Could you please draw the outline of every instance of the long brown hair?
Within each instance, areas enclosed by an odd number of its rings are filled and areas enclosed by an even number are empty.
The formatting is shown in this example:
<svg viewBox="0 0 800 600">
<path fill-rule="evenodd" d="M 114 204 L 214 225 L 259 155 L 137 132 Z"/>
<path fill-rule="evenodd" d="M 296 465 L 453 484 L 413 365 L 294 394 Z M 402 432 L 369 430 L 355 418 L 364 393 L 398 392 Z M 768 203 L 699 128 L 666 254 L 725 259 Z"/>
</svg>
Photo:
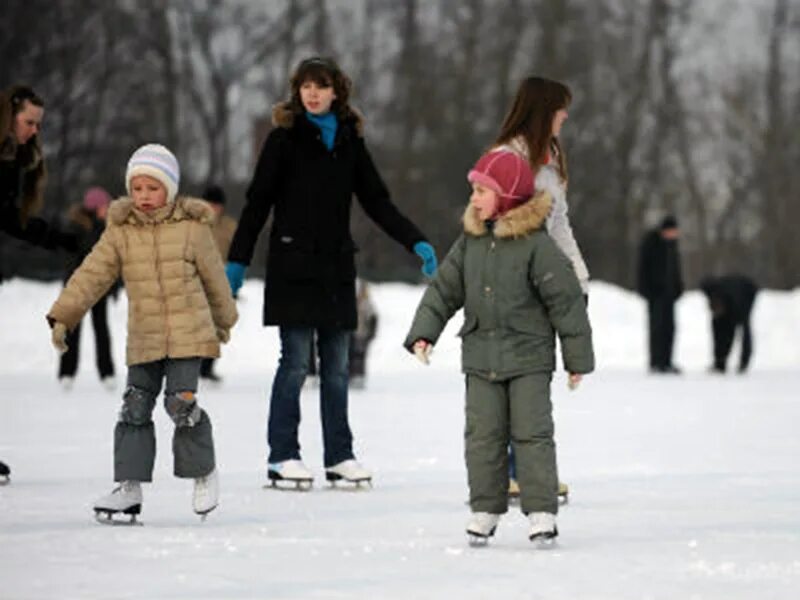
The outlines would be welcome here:
<svg viewBox="0 0 800 600">
<path fill-rule="evenodd" d="M 558 162 L 559 171 L 563 180 L 567 181 L 566 157 L 557 137 L 552 135 L 552 125 L 554 117 L 558 110 L 568 108 L 572 99 L 572 94 L 568 86 L 562 83 L 541 77 L 532 76 L 524 79 L 519 86 L 512 104 L 503 121 L 495 145 L 507 144 L 519 136 L 525 141 L 532 170 L 536 172 L 546 160 L 548 152 L 552 149 Z"/>
<path fill-rule="evenodd" d="M 331 106 L 331 110 L 341 119 L 346 118 L 352 114 L 352 110 L 348 103 L 352 86 L 352 82 L 333 59 L 324 57 L 311 57 L 300 62 L 291 76 L 290 81 L 290 107 L 295 114 L 302 114 L 305 110 L 300 97 L 300 88 L 305 82 L 310 80 L 322 87 L 332 86 L 336 97 Z"/>
<path fill-rule="evenodd" d="M 46 173 L 39 134 L 33 135 L 23 146 L 18 143 L 12 131 L 16 115 L 25 109 L 26 102 L 39 107 L 44 108 L 44 101 L 30 87 L 20 84 L 9 87 L 0 94 L 0 160 L 17 160 L 23 171 L 22 194 L 22 203 L 20 207 L 20 220 L 24 227 L 29 216 L 36 213 L 41 206 Z"/>
</svg>

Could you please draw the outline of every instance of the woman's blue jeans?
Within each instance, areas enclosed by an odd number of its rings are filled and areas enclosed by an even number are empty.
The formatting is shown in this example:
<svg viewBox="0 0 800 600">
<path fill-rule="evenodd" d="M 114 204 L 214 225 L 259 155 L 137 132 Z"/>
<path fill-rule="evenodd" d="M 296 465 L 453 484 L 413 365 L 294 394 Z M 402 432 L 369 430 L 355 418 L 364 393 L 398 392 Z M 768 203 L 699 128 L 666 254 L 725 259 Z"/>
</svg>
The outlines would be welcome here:
<svg viewBox="0 0 800 600">
<path fill-rule="evenodd" d="M 310 348 L 316 331 L 320 363 L 321 417 L 324 448 L 324 465 L 328 467 L 354 457 L 352 447 L 352 435 L 348 420 L 348 352 L 350 331 L 335 329 L 317 329 L 310 327 L 280 327 L 281 354 L 271 393 L 267 437 L 270 452 L 268 462 L 275 463 L 291 459 L 301 459 L 298 432 L 301 417 L 299 397 L 309 369 Z"/>
</svg>

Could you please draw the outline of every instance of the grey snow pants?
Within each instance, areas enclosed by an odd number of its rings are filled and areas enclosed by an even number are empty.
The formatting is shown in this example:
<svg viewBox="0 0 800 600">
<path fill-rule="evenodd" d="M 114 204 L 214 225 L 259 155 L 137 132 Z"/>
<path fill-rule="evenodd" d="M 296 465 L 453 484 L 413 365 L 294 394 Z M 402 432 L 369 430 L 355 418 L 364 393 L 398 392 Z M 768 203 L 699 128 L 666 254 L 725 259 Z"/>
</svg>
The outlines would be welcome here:
<svg viewBox="0 0 800 600">
<path fill-rule="evenodd" d="M 175 424 L 173 439 L 174 475 L 181 478 L 198 478 L 208 475 L 216 466 L 211 423 L 207 414 L 197 404 L 196 395 L 201 359 L 197 358 L 166 359 L 129 366 L 127 384 L 114 434 L 114 480 L 118 482 L 125 480 L 151 482 L 156 452 L 156 443 L 152 413 L 165 378 L 164 408 Z"/>
<path fill-rule="evenodd" d="M 527 374 L 502 381 L 491 381 L 474 374 L 466 374 L 466 405 L 465 454 L 472 511 L 502 514 L 508 511 L 508 443 L 512 445 L 516 456 L 522 513 L 539 512 L 558 513 L 558 480 L 550 388 L 552 374 L 548 372 Z"/>
</svg>

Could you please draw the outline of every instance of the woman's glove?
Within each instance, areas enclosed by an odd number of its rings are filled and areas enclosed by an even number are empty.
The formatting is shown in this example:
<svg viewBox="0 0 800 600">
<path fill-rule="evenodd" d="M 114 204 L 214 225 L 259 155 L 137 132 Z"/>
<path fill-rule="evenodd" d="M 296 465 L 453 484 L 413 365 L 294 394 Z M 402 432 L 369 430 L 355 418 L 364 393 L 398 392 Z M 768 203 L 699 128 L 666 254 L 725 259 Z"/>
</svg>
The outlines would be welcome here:
<svg viewBox="0 0 800 600">
<path fill-rule="evenodd" d="M 229 330 L 217 327 L 216 329 L 216 333 L 219 340 L 222 344 L 227 344 L 230 339 L 230 332 Z"/>
<path fill-rule="evenodd" d="M 434 248 L 431 244 L 425 241 L 418 241 L 413 247 L 413 251 L 422 259 L 423 263 L 421 270 L 424 275 L 431 277 L 434 275 L 438 265 Z"/>
<path fill-rule="evenodd" d="M 240 288 L 243 284 L 243 282 L 246 266 L 240 263 L 232 262 L 228 262 L 225 267 L 225 271 L 231 290 L 233 296 L 236 297 Z"/>
<path fill-rule="evenodd" d="M 60 354 L 64 354 L 69 349 L 66 343 L 67 327 L 63 324 L 59 322 L 55 322 L 51 332 L 51 337 L 52 343 L 55 348 Z"/>
</svg>

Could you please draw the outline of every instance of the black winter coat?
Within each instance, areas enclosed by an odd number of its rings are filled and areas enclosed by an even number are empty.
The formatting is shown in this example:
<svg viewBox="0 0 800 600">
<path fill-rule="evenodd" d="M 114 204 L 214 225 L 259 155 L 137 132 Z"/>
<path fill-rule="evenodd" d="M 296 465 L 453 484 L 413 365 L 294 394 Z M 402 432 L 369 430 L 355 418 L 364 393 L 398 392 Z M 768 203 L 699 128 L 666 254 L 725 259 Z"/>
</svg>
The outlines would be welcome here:
<svg viewBox="0 0 800 600">
<path fill-rule="evenodd" d="M 684 290 L 677 240 L 665 240 L 661 235 L 660 230 L 656 229 L 648 232 L 645 236 L 641 245 L 638 268 L 637 289 L 642 296 L 649 300 L 659 299 L 676 300 Z"/>
<path fill-rule="evenodd" d="M 72 251 L 77 250 L 77 241 L 75 237 L 59 230 L 40 218 L 30 216 L 23 225 L 21 216 L 22 208 L 23 187 L 25 168 L 16 154 L 8 155 L 8 144 L 4 143 L 3 148 L 0 152 L 0 231 L 31 244 L 51 249 L 62 248 Z"/>
<path fill-rule="evenodd" d="M 368 216 L 390 236 L 411 251 L 416 242 L 425 240 L 424 234 L 395 207 L 367 149 L 360 130 L 361 121 L 355 114 L 339 122 L 333 149 L 329 151 L 322 142 L 320 130 L 302 114 L 296 116 L 284 103 L 273 110 L 273 122 L 276 126 L 265 140 L 227 260 L 249 265 L 258 237 L 270 213 L 274 208 L 274 219 L 271 230 L 266 276 L 263 321 L 265 325 L 328 327 L 353 330 L 357 325 L 354 254 L 357 250 L 350 233 L 351 197 L 355 194 Z"/>
<path fill-rule="evenodd" d="M 738 323 L 743 323 L 749 320 L 750 315 L 758 289 L 754 281 L 748 277 L 739 275 L 726 275 L 718 277 L 706 277 L 700 282 L 700 287 L 708 299 L 715 317 L 722 317 Z"/>
</svg>

